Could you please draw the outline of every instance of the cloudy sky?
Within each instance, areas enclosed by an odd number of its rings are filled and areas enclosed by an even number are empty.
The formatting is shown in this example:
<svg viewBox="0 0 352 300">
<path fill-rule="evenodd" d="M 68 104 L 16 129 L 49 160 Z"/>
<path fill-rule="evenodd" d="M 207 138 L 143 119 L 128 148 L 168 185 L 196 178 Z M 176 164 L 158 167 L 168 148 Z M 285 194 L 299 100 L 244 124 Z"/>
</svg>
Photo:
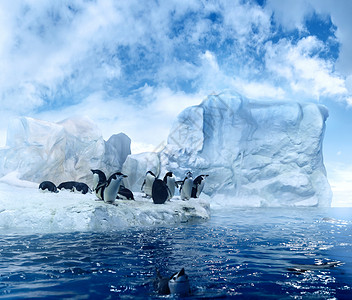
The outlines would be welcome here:
<svg viewBox="0 0 352 300">
<path fill-rule="evenodd" d="M 310 101 L 326 105 L 330 112 L 324 144 L 324 155 L 329 177 L 335 193 L 345 193 L 352 184 L 352 18 L 352 0 L 256 0 L 251 1 L 229 0 L 210 1 L 202 0 L 171 0 L 163 1 L 65 0 L 57 1 L 35 0 L 0 1 L 0 146 L 5 145 L 7 124 L 11 118 L 22 115 L 53 121 L 58 121 L 76 114 L 88 115 L 101 129 L 106 140 L 113 133 L 124 132 L 132 138 L 134 152 L 152 150 L 165 140 L 174 119 L 185 107 L 200 103 L 208 94 L 226 89 L 233 89 L 250 98 Z"/>
</svg>

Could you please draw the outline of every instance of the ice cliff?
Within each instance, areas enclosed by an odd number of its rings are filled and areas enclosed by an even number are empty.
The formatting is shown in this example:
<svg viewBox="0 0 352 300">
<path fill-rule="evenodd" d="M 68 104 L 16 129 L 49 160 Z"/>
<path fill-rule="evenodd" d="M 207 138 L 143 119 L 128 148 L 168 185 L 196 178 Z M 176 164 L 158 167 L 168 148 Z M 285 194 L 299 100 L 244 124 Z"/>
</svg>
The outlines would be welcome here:
<svg viewBox="0 0 352 300">
<path fill-rule="evenodd" d="M 123 166 L 123 172 L 134 175 L 128 178 L 128 186 L 134 190 L 139 190 L 147 167 L 163 177 L 166 170 L 173 172 L 179 179 L 183 179 L 186 171 L 191 170 L 195 176 L 201 174 L 209 174 L 204 191 L 208 195 L 226 199 L 227 204 L 257 206 L 330 206 L 332 194 L 323 162 L 322 146 L 328 110 L 323 106 L 312 103 L 265 101 L 249 100 L 235 93 L 224 93 L 217 95 L 211 95 L 199 105 L 187 108 L 179 115 L 170 132 L 166 148 L 159 153 L 148 153 L 129 156 Z"/>
<path fill-rule="evenodd" d="M 57 123 L 48 122 L 26 117 L 22 117 L 12 121 L 8 127 L 6 147 L 0 150 L 0 177 L 12 172 L 16 171 L 21 179 L 36 182 L 38 183 L 45 180 L 53 181 L 57 185 L 61 182 L 71 180 L 82 181 L 91 184 L 92 176 L 90 169 L 100 168 L 110 172 L 121 169 L 122 165 L 126 158 L 130 153 L 130 140 L 125 134 L 121 133 L 113 136 L 106 142 L 105 142 L 99 129 L 88 117 L 80 117 L 70 118 Z"/>
</svg>

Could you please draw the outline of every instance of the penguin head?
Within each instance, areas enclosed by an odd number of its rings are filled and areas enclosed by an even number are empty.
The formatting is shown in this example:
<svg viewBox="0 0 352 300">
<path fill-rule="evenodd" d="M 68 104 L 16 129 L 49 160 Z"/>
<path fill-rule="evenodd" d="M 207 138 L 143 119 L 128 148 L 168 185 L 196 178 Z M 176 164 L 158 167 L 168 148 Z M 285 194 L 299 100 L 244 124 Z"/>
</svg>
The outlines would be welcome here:
<svg viewBox="0 0 352 300">
<path fill-rule="evenodd" d="M 193 176 L 192 172 L 191 171 L 187 171 L 189 172 L 186 172 L 186 178 L 192 178 Z"/>
<path fill-rule="evenodd" d="M 153 172 L 149 170 L 149 171 L 146 172 L 146 175 L 150 174 L 151 175 L 154 177 L 156 177 L 154 173 Z"/>
<path fill-rule="evenodd" d="M 103 171 L 96 169 L 91 169 L 92 174 L 93 172 L 93 176 L 95 175 L 99 177 L 99 182 L 106 181 L 106 176 Z"/>
<path fill-rule="evenodd" d="M 203 180 L 210 175 L 199 175 L 202 179 Z"/>
<path fill-rule="evenodd" d="M 116 172 L 112 174 L 109 179 L 111 178 L 112 180 L 116 180 L 122 178 L 124 178 L 129 177 L 127 175 L 123 174 L 120 172 Z"/>
<path fill-rule="evenodd" d="M 106 186 L 106 187 L 110 185 L 112 183 L 110 182 L 117 181 L 122 181 L 122 179 L 128 177 L 128 176 L 123 174 L 120 172 L 116 172 L 112 174 L 107 181 Z"/>
<path fill-rule="evenodd" d="M 163 180 L 166 184 L 167 182 L 168 177 L 172 178 L 173 177 L 173 173 L 171 172 L 167 172 L 164 177 Z"/>
<path fill-rule="evenodd" d="M 170 291 L 171 294 L 186 295 L 189 293 L 190 289 L 189 281 L 188 277 L 185 273 L 185 271 L 183 267 L 180 271 L 172 275 L 168 283 Z"/>
</svg>

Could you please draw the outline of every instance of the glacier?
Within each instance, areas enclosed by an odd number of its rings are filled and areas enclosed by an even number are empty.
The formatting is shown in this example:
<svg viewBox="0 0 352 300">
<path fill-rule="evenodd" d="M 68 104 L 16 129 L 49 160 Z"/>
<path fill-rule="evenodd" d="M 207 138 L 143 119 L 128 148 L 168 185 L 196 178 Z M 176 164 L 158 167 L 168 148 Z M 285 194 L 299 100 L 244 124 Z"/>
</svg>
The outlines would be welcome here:
<svg viewBox="0 0 352 300">
<path fill-rule="evenodd" d="M 219 94 L 209 95 L 200 105 L 189 107 L 179 114 L 171 129 L 165 149 L 157 153 L 145 153 L 128 156 L 122 169 L 125 174 L 134 173 L 128 180 L 127 185 L 131 190 L 139 190 L 147 167 L 161 176 L 171 170 L 179 179 L 183 179 L 187 171 L 192 171 L 194 175 L 209 174 L 203 191 L 217 202 L 224 205 L 265 207 L 300 206 L 317 206 L 326 207 L 331 205 L 332 195 L 323 160 L 323 141 L 328 111 L 324 106 L 313 103 L 286 101 L 260 101 L 246 98 L 234 92 L 226 92 Z"/>
</svg>

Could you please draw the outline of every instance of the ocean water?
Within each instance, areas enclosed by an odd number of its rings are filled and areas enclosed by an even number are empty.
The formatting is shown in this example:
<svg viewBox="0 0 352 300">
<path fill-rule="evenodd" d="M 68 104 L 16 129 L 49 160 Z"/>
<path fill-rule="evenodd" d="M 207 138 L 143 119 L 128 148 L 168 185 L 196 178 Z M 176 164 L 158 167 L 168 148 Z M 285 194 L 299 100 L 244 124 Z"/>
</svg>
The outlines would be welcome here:
<svg viewBox="0 0 352 300">
<path fill-rule="evenodd" d="M 174 296 L 159 296 L 154 289 L 153 284 L 157 267 L 163 275 L 170 275 L 184 267 L 190 279 L 191 293 L 187 298 L 192 299 L 273 299 L 352 299 L 352 208 L 315 208 L 303 209 L 253 208 L 214 209 L 211 219 L 207 221 L 160 227 L 138 228 L 105 232 L 80 232 L 56 234 L 42 234 L 23 235 L 7 233 L 0 234 L 0 299 L 7 299 L 149 299 L 178 298 Z M 328 265 L 334 262 L 335 266 Z"/>
</svg>

